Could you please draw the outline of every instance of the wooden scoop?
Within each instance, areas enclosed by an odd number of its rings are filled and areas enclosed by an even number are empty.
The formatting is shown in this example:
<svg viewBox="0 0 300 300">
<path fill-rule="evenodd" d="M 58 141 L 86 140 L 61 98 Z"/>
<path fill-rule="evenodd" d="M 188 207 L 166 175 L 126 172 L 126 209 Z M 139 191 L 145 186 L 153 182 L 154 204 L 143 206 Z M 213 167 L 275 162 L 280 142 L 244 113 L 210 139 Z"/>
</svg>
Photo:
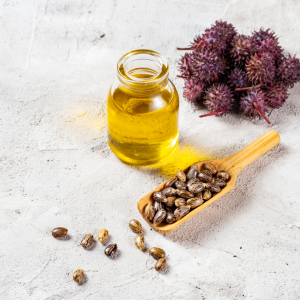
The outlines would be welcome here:
<svg viewBox="0 0 300 300">
<path fill-rule="evenodd" d="M 137 204 L 138 209 L 145 220 L 149 225 L 157 231 L 164 233 L 168 233 L 207 207 L 230 191 L 234 187 L 238 175 L 244 168 L 278 144 L 280 141 L 280 136 L 276 131 L 270 130 L 259 138 L 243 149 L 236 153 L 228 157 L 214 160 L 201 161 L 201 162 L 196 163 L 200 171 L 203 163 L 211 163 L 215 165 L 218 170 L 225 170 L 230 173 L 231 177 L 226 186 L 219 193 L 215 194 L 212 198 L 190 212 L 186 216 L 172 224 L 168 224 L 164 222 L 156 226 L 154 226 L 152 222 L 148 221 L 144 216 L 144 209 L 148 203 L 154 204 L 154 200 L 151 198 L 154 192 L 162 190 L 165 186 L 166 182 L 162 184 L 154 190 L 142 198 Z M 185 172 L 189 169 L 188 167 Z"/>
</svg>

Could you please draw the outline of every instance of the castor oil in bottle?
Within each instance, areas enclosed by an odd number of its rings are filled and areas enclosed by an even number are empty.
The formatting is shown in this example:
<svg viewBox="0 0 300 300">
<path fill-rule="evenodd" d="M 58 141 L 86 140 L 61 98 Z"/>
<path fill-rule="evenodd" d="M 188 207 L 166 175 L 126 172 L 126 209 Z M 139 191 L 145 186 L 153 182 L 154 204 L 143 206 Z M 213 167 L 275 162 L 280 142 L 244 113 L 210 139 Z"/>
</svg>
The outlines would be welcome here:
<svg viewBox="0 0 300 300">
<path fill-rule="evenodd" d="M 169 65 L 167 60 L 162 56 L 156 52 L 149 50 L 135 50 L 123 56 L 117 64 L 118 80 L 114 82 L 108 94 L 107 103 L 108 133 L 108 140 L 111 150 L 122 160 L 127 163 L 137 165 L 144 165 L 156 163 L 172 153 L 178 145 L 178 118 L 179 100 L 177 91 L 174 85 L 168 78 L 169 70 Z"/>
</svg>

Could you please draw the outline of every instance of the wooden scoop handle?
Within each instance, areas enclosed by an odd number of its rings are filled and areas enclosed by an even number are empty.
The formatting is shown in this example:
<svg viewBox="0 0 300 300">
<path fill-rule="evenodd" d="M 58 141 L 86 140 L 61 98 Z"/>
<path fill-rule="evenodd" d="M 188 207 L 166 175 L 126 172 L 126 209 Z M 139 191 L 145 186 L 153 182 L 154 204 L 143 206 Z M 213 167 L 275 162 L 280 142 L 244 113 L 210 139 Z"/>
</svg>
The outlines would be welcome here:
<svg viewBox="0 0 300 300">
<path fill-rule="evenodd" d="M 277 145 L 280 141 L 280 137 L 278 133 L 274 130 L 270 130 L 246 147 L 233 155 L 228 157 L 226 161 L 227 168 L 237 174 L 251 163 Z"/>
</svg>

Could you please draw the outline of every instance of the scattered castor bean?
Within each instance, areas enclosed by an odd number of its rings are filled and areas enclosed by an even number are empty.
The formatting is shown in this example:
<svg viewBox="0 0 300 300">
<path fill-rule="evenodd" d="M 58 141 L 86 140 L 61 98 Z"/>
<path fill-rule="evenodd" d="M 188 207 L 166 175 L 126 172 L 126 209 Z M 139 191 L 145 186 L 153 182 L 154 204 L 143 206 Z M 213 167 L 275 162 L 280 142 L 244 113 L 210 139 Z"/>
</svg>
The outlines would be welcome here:
<svg viewBox="0 0 300 300">
<path fill-rule="evenodd" d="M 201 181 L 197 178 L 194 178 L 190 180 L 187 182 L 187 185 L 188 189 L 190 185 L 191 187 L 191 185 L 199 183 Z"/>
<path fill-rule="evenodd" d="M 165 219 L 166 215 L 166 211 L 163 209 L 161 210 L 160 210 L 156 213 L 154 217 L 153 222 L 154 225 L 158 225 Z"/>
<path fill-rule="evenodd" d="M 177 190 L 177 194 L 178 196 L 186 199 L 193 198 L 194 196 L 195 195 L 191 192 L 184 190 Z"/>
<path fill-rule="evenodd" d="M 73 275 L 73 279 L 76 283 L 80 284 L 84 279 L 84 271 L 83 269 L 79 269 L 75 271 Z"/>
<path fill-rule="evenodd" d="M 199 182 L 200 183 L 193 184 L 189 186 L 189 191 L 193 193 L 197 193 L 195 194 L 202 192 L 200 191 L 204 190 L 204 186 L 203 183 Z"/>
<path fill-rule="evenodd" d="M 101 241 L 101 243 L 105 241 L 108 237 L 109 233 L 108 230 L 105 229 L 101 229 L 98 234 L 98 239 L 100 243 Z"/>
<path fill-rule="evenodd" d="M 149 249 L 148 248 L 148 253 L 154 258 L 157 260 L 158 260 L 165 257 L 165 251 L 162 249 L 157 247 L 153 247 Z"/>
<path fill-rule="evenodd" d="M 230 175 L 227 171 L 223 170 L 219 171 L 218 170 L 217 177 L 217 178 L 222 179 L 226 182 L 230 179 Z"/>
<path fill-rule="evenodd" d="M 208 189 L 206 189 L 202 192 L 203 200 L 207 201 L 208 200 L 212 197 L 212 194 L 210 190 Z"/>
<path fill-rule="evenodd" d="M 172 224 L 172 223 L 176 222 L 176 218 L 173 213 L 167 213 L 166 218 L 167 219 L 165 219 L 168 224 Z"/>
<path fill-rule="evenodd" d="M 204 203 L 203 199 L 197 198 L 190 198 L 192 199 L 188 199 L 186 203 L 186 205 L 190 206 L 191 209 L 192 207 L 192 209 L 197 207 Z"/>
<path fill-rule="evenodd" d="M 178 199 L 174 196 L 172 197 L 167 197 L 167 202 L 164 204 L 168 207 L 173 207 L 175 203 L 175 200 Z"/>
<path fill-rule="evenodd" d="M 143 229 L 141 224 L 138 220 L 134 219 L 133 219 L 129 222 L 129 226 L 131 230 L 135 233 L 143 233 Z"/>
<path fill-rule="evenodd" d="M 177 177 L 176 176 L 172 178 L 167 181 L 165 185 L 165 188 L 170 187 L 172 187 L 175 183 L 177 181 Z"/>
<path fill-rule="evenodd" d="M 146 218 L 148 221 L 152 221 L 154 217 L 155 213 L 155 210 L 154 205 L 153 207 L 150 203 L 145 207 L 145 211 L 144 214 Z"/>
<path fill-rule="evenodd" d="M 135 241 L 134 239 L 136 247 L 141 250 L 143 249 L 145 242 L 144 236 L 142 235 L 138 235 L 135 237 Z"/>
<path fill-rule="evenodd" d="M 198 169 L 194 166 L 194 168 L 192 165 L 188 172 L 186 176 L 188 180 L 190 180 L 197 177 L 198 173 Z"/>
<path fill-rule="evenodd" d="M 163 192 L 157 191 L 159 192 L 154 192 L 153 197 L 154 200 L 158 202 L 166 202 L 167 200 L 166 196 L 163 194 L 161 193 Z"/>
<path fill-rule="evenodd" d="M 174 216 L 175 216 L 177 220 L 179 220 L 189 213 L 190 209 L 190 206 L 184 205 L 179 207 L 174 211 Z"/>
<path fill-rule="evenodd" d="M 204 163 L 202 167 L 202 169 L 211 171 L 212 174 L 216 174 L 218 170 L 216 169 L 218 168 L 214 167 L 216 166 L 210 163 Z"/>
<path fill-rule="evenodd" d="M 165 268 L 166 264 L 166 260 L 165 258 L 161 258 L 156 262 L 155 266 L 155 270 L 157 271 L 161 271 Z"/>
<path fill-rule="evenodd" d="M 175 189 L 171 187 L 168 187 L 164 189 L 163 188 L 162 193 L 165 197 L 174 196 L 176 195 L 176 189 Z M 167 201 L 163 201 L 161 202 L 165 202 Z"/>
<path fill-rule="evenodd" d="M 154 203 L 154 208 L 156 212 L 162 209 L 164 209 L 164 207 L 163 203 L 156 201 Z"/>
<path fill-rule="evenodd" d="M 183 198 L 178 198 L 175 202 L 175 206 L 178 207 L 183 206 L 181 205 L 186 205 L 186 200 Z"/>
<path fill-rule="evenodd" d="M 56 227 L 58 228 L 54 228 L 52 231 L 52 236 L 56 238 L 65 237 L 67 235 L 68 231 L 66 228 L 60 227 Z"/>
<path fill-rule="evenodd" d="M 182 170 L 178 170 L 177 174 L 177 178 L 182 182 L 185 182 L 186 180 L 186 175 Z"/>
<path fill-rule="evenodd" d="M 115 254 L 117 250 L 117 244 L 111 244 L 107 246 L 104 251 L 104 254 L 110 257 L 113 257 Z"/>
<path fill-rule="evenodd" d="M 180 190 L 186 190 L 187 188 L 187 186 L 184 182 L 180 181 L 176 181 L 175 184 L 176 188 Z"/>
<path fill-rule="evenodd" d="M 91 233 L 89 233 L 85 235 L 81 242 L 81 246 L 85 248 L 89 248 L 93 242 L 94 241 L 93 236 Z"/>
<path fill-rule="evenodd" d="M 222 188 L 224 188 L 226 186 L 226 182 L 224 180 L 220 179 L 216 179 L 215 181 L 215 185 L 217 185 Z"/>
<path fill-rule="evenodd" d="M 214 179 L 212 177 L 201 171 L 198 175 L 198 177 L 200 180 L 201 181 L 205 183 L 209 183 L 213 182 Z"/>
</svg>

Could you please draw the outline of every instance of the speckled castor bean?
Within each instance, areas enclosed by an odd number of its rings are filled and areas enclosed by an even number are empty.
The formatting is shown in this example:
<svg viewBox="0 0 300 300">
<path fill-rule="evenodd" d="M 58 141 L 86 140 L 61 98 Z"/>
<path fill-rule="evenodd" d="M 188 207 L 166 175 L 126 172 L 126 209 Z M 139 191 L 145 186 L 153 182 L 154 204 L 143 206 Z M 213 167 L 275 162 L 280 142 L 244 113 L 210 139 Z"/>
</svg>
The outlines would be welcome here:
<svg viewBox="0 0 300 300">
<path fill-rule="evenodd" d="M 191 192 L 184 190 L 177 190 L 177 194 L 179 197 L 187 199 L 195 197 L 193 196 L 195 195 Z"/>
<path fill-rule="evenodd" d="M 199 178 L 201 182 L 208 183 L 212 183 L 214 180 L 214 178 L 201 171 L 198 175 L 198 179 Z"/>
<path fill-rule="evenodd" d="M 187 186 L 184 182 L 180 181 L 176 181 L 175 184 L 176 188 L 180 190 L 186 190 L 187 188 Z"/>
<path fill-rule="evenodd" d="M 148 253 L 154 258 L 157 260 L 158 260 L 165 257 L 165 251 L 162 249 L 157 247 L 153 247 L 149 249 L 148 248 Z"/>
<path fill-rule="evenodd" d="M 172 223 L 176 222 L 176 218 L 173 213 L 167 213 L 166 218 L 167 219 L 165 219 L 168 224 L 172 224 Z"/>
<path fill-rule="evenodd" d="M 158 202 L 166 202 L 167 200 L 166 196 L 164 194 L 163 195 L 161 191 L 156 191 L 158 192 L 154 192 L 153 195 L 153 199 Z"/>
<path fill-rule="evenodd" d="M 91 233 L 89 233 L 85 235 L 81 242 L 81 246 L 85 248 L 89 248 L 93 242 L 94 241 L 93 236 Z"/>
<path fill-rule="evenodd" d="M 214 167 L 216 166 L 210 163 L 205 163 L 202 165 L 202 169 L 204 170 L 208 170 L 211 171 L 212 174 L 216 174 L 218 170 L 216 169 L 218 168 Z"/>
<path fill-rule="evenodd" d="M 190 185 L 191 187 L 191 185 L 199 183 L 201 181 L 197 178 L 194 178 L 190 180 L 187 182 L 187 185 L 188 189 Z"/>
<path fill-rule="evenodd" d="M 222 188 L 224 188 L 226 186 L 226 182 L 224 180 L 220 179 L 216 179 L 215 181 L 215 185 L 217 185 Z"/>
<path fill-rule="evenodd" d="M 185 182 L 186 180 L 186 175 L 182 170 L 178 170 L 177 174 L 177 178 L 182 182 Z"/>
<path fill-rule="evenodd" d="M 198 173 L 198 169 L 195 167 L 191 166 L 189 170 L 190 171 L 188 171 L 186 176 L 188 180 L 190 180 L 197 177 Z"/>
<path fill-rule="evenodd" d="M 105 229 L 101 229 L 98 234 L 98 239 L 100 243 L 101 241 L 101 243 L 105 241 L 108 237 L 109 233 L 108 230 Z"/>
<path fill-rule="evenodd" d="M 164 209 L 164 207 L 163 203 L 156 201 L 154 203 L 154 208 L 156 212 L 162 209 Z"/>
<path fill-rule="evenodd" d="M 210 190 L 209 189 L 205 189 L 202 194 L 203 198 L 205 201 L 209 200 L 212 196 L 212 194 Z"/>
<path fill-rule="evenodd" d="M 226 171 L 224 170 L 220 170 L 219 172 L 218 170 L 217 177 L 217 178 L 221 179 L 227 182 L 230 178 L 230 174 Z"/>
<path fill-rule="evenodd" d="M 167 181 L 165 185 L 165 188 L 169 187 L 173 187 L 176 181 L 177 181 L 177 177 L 176 176 L 172 178 Z"/>
<path fill-rule="evenodd" d="M 135 241 L 134 239 L 136 247 L 141 250 L 143 249 L 145 244 L 145 240 L 143 235 L 138 235 L 135 237 Z"/>
<path fill-rule="evenodd" d="M 181 205 L 186 205 L 186 200 L 183 198 L 178 198 L 175 202 L 175 206 L 178 207 L 183 206 Z"/>
<path fill-rule="evenodd" d="M 115 254 L 117 250 L 117 244 L 111 244 L 107 246 L 104 251 L 104 254 L 110 257 L 113 257 Z"/>
<path fill-rule="evenodd" d="M 185 205 L 178 207 L 174 212 L 174 216 L 175 216 L 177 220 L 179 220 L 189 213 L 190 209 L 190 207 L 186 205 Z"/>
<path fill-rule="evenodd" d="M 164 267 L 165 269 L 166 263 L 166 259 L 164 258 L 162 258 L 158 260 L 155 265 L 155 270 L 158 271 L 163 271 Z"/>
<path fill-rule="evenodd" d="M 129 226 L 131 230 L 135 233 L 143 233 L 143 229 L 141 224 L 138 220 L 134 219 L 133 219 L 129 222 Z"/>
<path fill-rule="evenodd" d="M 204 186 L 203 183 L 199 182 L 200 183 L 193 184 L 189 186 L 189 191 L 193 193 L 197 193 L 195 194 L 202 192 L 200 191 L 204 190 Z"/>
<path fill-rule="evenodd" d="M 83 269 L 79 269 L 75 271 L 73 275 L 73 279 L 76 283 L 80 284 L 84 279 L 84 271 Z"/>
<path fill-rule="evenodd" d="M 149 221 L 152 221 L 154 217 L 155 213 L 155 209 L 154 206 L 149 203 L 145 208 L 144 214 L 145 218 Z"/>
<path fill-rule="evenodd" d="M 56 227 L 58 228 L 54 228 L 52 231 L 52 236 L 56 238 L 58 238 L 65 237 L 67 235 L 68 231 L 66 228 L 60 227 Z"/>
<path fill-rule="evenodd" d="M 153 223 L 155 226 L 160 224 L 165 219 L 166 215 L 166 211 L 164 210 L 159 210 L 155 215 L 153 221 Z"/>
<path fill-rule="evenodd" d="M 192 208 L 192 209 L 197 207 L 204 203 L 204 200 L 199 198 L 192 198 L 188 200 L 187 200 L 186 204 Z"/>
<path fill-rule="evenodd" d="M 176 194 L 176 189 L 175 189 L 171 187 L 168 187 L 164 189 L 160 192 L 166 197 L 175 196 Z M 163 202 L 167 202 L 165 201 L 160 201 Z"/>
<path fill-rule="evenodd" d="M 168 207 L 173 207 L 175 204 L 175 202 L 177 198 L 175 197 L 167 197 L 167 202 L 164 204 Z"/>
</svg>

